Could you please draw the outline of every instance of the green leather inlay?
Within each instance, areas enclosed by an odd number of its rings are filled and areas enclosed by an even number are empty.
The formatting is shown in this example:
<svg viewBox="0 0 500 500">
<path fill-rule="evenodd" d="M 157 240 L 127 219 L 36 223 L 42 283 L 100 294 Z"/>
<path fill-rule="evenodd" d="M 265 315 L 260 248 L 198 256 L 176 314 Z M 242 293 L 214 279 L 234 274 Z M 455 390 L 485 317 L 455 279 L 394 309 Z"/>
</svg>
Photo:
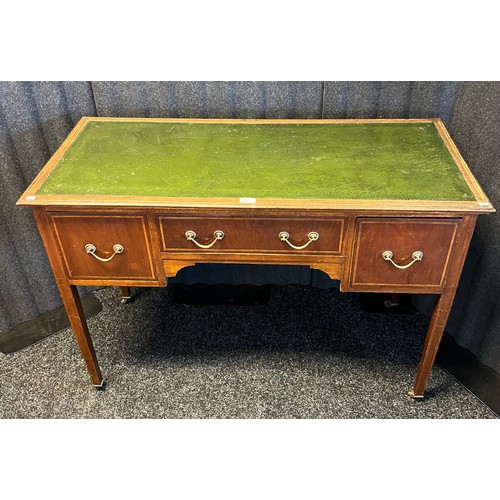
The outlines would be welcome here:
<svg viewBox="0 0 500 500">
<path fill-rule="evenodd" d="M 225 197 L 339 199 L 459 200 L 466 201 L 475 199 L 432 123 L 296 124 L 280 124 L 135 122 L 125 121 L 92 121 L 87 124 L 39 190 L 38 194 L 84 195 L 119 195 L 173 197 Z"/>
</svg>

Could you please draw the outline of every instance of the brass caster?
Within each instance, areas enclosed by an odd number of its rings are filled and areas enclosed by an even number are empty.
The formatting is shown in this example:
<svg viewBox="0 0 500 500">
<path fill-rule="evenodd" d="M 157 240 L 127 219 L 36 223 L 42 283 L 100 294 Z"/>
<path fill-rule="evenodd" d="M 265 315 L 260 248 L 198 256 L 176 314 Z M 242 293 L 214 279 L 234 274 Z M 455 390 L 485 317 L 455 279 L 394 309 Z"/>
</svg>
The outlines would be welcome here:
<svg viewBox="0 0 500 500">
<path fill-rule="evenodd" d="M 105 391 L 106 389 L 107 384 L 106 380 L 102 379 L 104 380 L 99 385 L 93 384 L 93 385 L 97 392 L 98 391 Z"/>
<path fill-rule="evenodd" d="M 420 400 L 424 399 L 424 395 L 415 395 L 413 389 L 412 389 L 408 391 L 407 395 L 413 399 Z"/>
</svg>

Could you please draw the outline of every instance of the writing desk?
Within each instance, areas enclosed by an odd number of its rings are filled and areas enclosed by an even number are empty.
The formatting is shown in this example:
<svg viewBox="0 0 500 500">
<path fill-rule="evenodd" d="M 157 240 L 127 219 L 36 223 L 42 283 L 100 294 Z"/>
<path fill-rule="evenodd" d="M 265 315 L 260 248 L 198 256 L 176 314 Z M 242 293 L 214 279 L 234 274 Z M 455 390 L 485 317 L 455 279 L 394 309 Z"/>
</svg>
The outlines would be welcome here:
<svg viewBox="0 0 500 500">
<path fill-rule="evenodd" d="M 102 377 L 78 294 L 76 285 L 120 286 L 127 297 L 130 286 L 166 286 L 167 280 L 184 267 L 202 263 L 232 263 L 302 265 L 321 270 L 340 283 L 341 291 L 351 292 L 429 293 L 438 296 L 429 326 L 411 396 L 422 398 L 447 319 L 478 215 L 494 210 L 439 119 L 407 120 L 213 120 L 84 118 L 80 121 L 17 203 L 32 207 L 66 310 L 94 386 L 103 387 Z"/>
</svg>

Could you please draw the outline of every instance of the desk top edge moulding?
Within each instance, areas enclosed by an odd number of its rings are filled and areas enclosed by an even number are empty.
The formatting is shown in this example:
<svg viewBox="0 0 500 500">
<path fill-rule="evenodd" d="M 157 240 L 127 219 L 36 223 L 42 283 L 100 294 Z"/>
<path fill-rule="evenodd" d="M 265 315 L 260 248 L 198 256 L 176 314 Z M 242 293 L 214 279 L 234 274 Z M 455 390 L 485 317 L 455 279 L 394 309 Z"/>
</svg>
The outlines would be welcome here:
<svg viewBox="0 0 500 500">
<path fill-rule="evenodd" d="M 86 206 L 141 206 L 174 207 L 198 206 L 235 208 L 262 207 L 370 210 L 448 210 L 469 213 L 487 213 L 494 209 L 457 149 L 440 119 L 289 120 L 189 119 L 83 117 L 18 201 L 20 205 Z"/>
<path fill-rule="evenodd" d="M 16 203 L 31 206 L 69 319 L 93 385 L 99 389 L 105 385 L 76 286 L 120 286 L 125 300 L 130 296 L 130 287 L 163 287 L 180 269 L 202 263 L 300 265 L 321 270 L 339 283 L 342 292 L 405 293 L 433 294 L 437 296 L 410 397 L 422 399 L 448 318 L 478 216 L 495 210 L 457 149 L 440 119 L 270 120 L 83 117 Z"/>
</svg>

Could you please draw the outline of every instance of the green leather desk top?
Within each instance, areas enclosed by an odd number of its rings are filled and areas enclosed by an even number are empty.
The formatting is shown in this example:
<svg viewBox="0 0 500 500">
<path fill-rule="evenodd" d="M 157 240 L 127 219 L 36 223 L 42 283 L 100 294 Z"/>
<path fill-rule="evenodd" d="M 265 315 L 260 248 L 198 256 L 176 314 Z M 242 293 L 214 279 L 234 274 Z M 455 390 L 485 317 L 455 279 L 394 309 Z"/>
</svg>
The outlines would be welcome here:
<svg viewBox="0 0 500 500">
<path fill-rule="evenodd" d="M 330 199 L 415 200 L 444 200 L 467 201 L 475 199 L 434 125 L 428 122 L 379 123 L 189 123 L 124 121 L 91 121 L 84 127 L 38 190 L 36 194 L 183 197 L 223 198 L 228 197 Z"/>
</svg>

